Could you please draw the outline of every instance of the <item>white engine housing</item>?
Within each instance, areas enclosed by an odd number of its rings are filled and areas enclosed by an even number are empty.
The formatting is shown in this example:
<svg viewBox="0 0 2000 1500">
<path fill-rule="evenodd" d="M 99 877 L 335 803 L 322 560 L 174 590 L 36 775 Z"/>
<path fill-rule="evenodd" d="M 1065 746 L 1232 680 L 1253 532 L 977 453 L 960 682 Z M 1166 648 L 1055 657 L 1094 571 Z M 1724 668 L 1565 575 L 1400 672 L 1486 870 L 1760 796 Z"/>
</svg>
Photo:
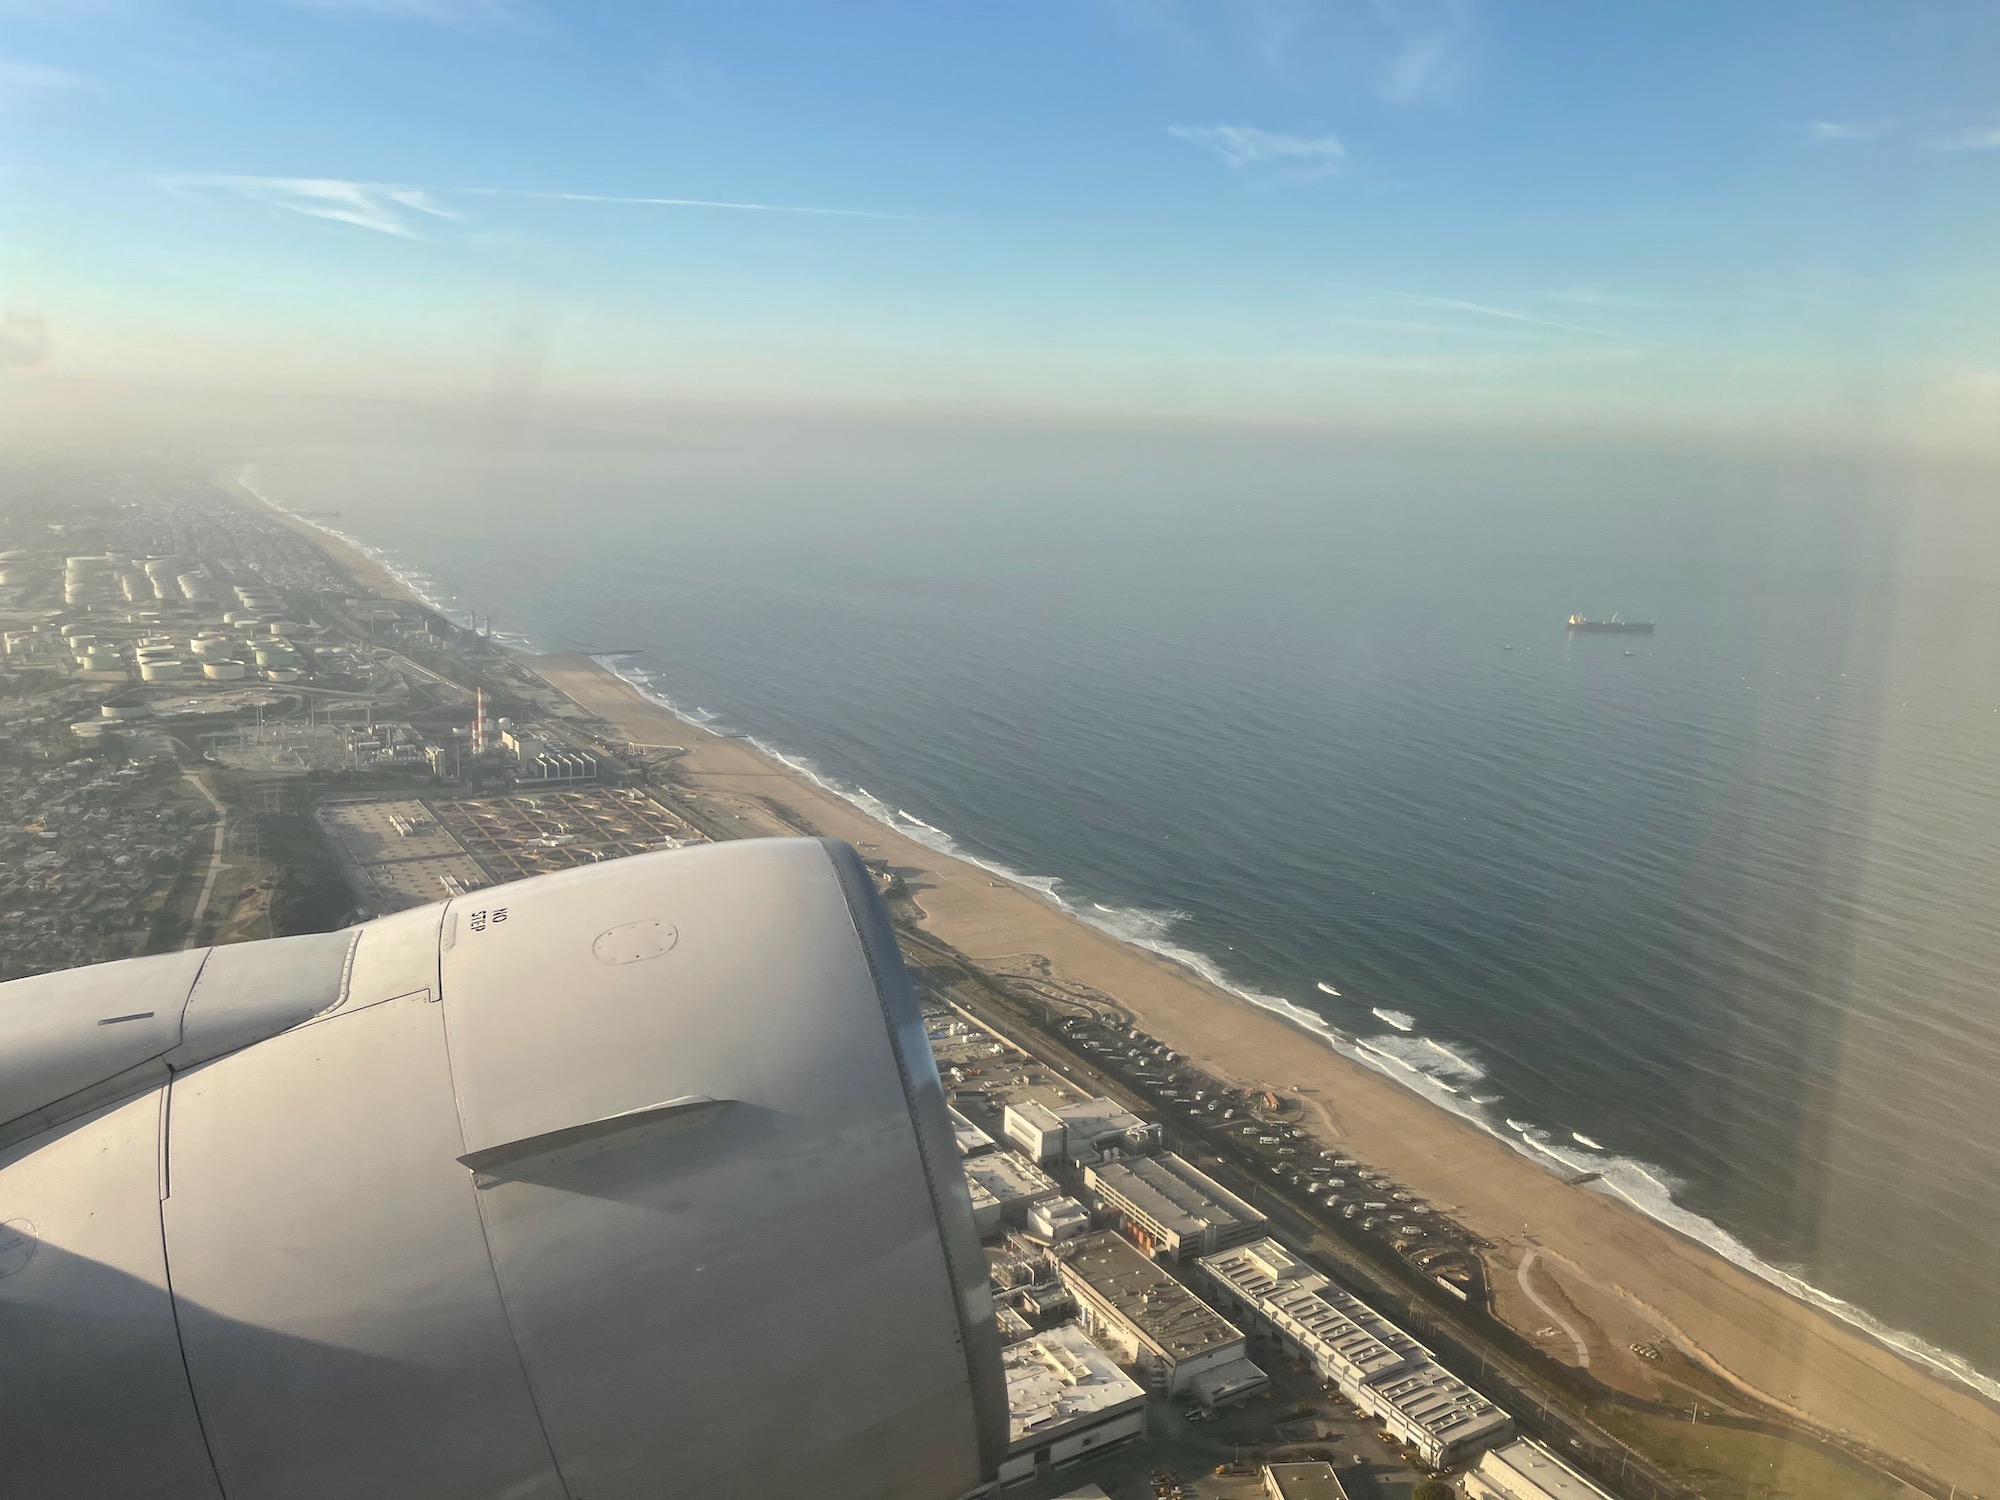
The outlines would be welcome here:
<svg viewBox="0 0 2000 1500">
<path fill-rule="evenodd" d="M 766 839 L 635 857 L 503 886 L 338 932 L 133 960 L 0 986 L 0 1489 L 45 1500 L 156 1497 L 580 1500 L 954 1497 L 993 1474 L 1006 1440 L 1005 1393 L 986 1275 L 941 1090 L 913 993 L 867 871 L 845 844 Z"/>
</svg>

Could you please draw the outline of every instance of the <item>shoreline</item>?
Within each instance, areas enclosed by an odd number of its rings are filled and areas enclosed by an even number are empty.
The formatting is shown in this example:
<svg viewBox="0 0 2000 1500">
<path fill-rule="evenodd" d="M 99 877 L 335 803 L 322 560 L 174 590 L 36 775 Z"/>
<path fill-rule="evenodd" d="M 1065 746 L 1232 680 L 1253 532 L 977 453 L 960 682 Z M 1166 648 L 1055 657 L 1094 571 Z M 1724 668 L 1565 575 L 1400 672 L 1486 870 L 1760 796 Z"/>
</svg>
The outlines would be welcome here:
<svg viewBox="0 0 2000 1500">
<path fill-rule="evenodd" d="M 1282 996 L 1265 994 L 1236 983 L 1206 954 L 1132 928 L 1159 920 L 1144 911 L 1095 907 L 1124 923 L 1105 921 L 1057 893 L 1061 877 L 1029 876 L 964 849 L 946 832 L 859 789 L 844 788 L 805 759 L 721 722 L 716 716 L 691 714 L 638 680 L 619 671 L 614 658 L 594 654 L 587 659 L 676 722 L 743 742 L 818 789 L 855 807 L 876 824 L 1040 896 L 1062 915 L 1180 967 L 1221 993 L 1276 1017 L 1300 1036 L 1387 1080 L 1510 1150 L 1524 1162 L 1566 1184 L 1598 1193 L 1836 1322 L 1846 1325 L 1947 1386 L 1962 1386 L 1987 1405 L 2000 1411 L 2000 1382 L 1953 1352 L 1884 1323 L 1867 1311 L 1760 1257 L 1726 1228 L 1680 1205 L 1653 1165 L 1576 1137 L 1575 1148 L 1534 1124 L 1496 1116 L 1465 1096 L 1484 1073 L 1429 1036 L 1407 1038 L 1456 1064 L 1433 1073 L 1381 1045 L 1405 1039 L 1400 1035 L 1365 1037 L 1340 1029 L 1318 1012 Z M 1789 1409 L 1779 1396 L 1752 1389 L 1745 1393 L 1774 1408 Z M 1271 1078 L 1260 1078 L 1257 1087 L 1285 1087 Z"/>
<path fill-rule="evenodd" d="M 1780 1282 L 1735 1262 L 1724 1251 L 1605 1184 L 1582 1193 L 1550 1168 L 1570 1165 L 1532 1141 L 1516 1141 L 1351 1053 L 1363 1044 L 1292 1002 L 1243 994 L 1202 956 L 1101 923 L 1063 902 L 1052 887 L 958 850 L 947 833 L 878 802 L 878 813 L 798 760 L 752 739 L 718 733 L 597 660 L 510 652 L 520 664 L 636 741 L 658 740 L 662 723 L 692 744 L 682 768 L 760 832 L 791 833 L 796 823 L 845 838 L 906 874 L 928 931 L 989 972 L 1033 952 L 1064 977 L 1107 993 L 1152 1035 L 1235 1082 L 1286 1089 L 1310 1078 L 1303 1097 L 1324 1130 L 1515 1257 L 1543 1256 L 1636 1308 L 1708 1366 L 1770 1406 L 1987 1493 L 2000 1493 L 2000 1413 L 1954 1371 L 1929 1366 L 1864 1314 L 1791 1277 Z M 227 487 L 326 550 L 357 582 L 440 611 L 442 607 L 355 541 L 286 511 L 251 486 L 247 470 Z M 1389 1057 L 1418 1080 L 1428 1076 Z"/>
<path fill-rule="evenodd" d="M 1234 1083 L 1299 1092 L 1322 1130 L 1498 1246 L 1507 1272 L 1532 1252 L 1624 1301 L 1680 1341 L 1693 1359 L 1774 1409 L 1891 1455 L 1970 1493 L 2000 1493 L 2000 1410 L 1972 1389 L 1850 1322 L 1730 1261 L 1707 1244 L 1592 1184 L 1571 1185 L 1504 1140 L 1329 1045 L 1317 1028 L 1236 994 L 1174 958 L 1115 935 L 1065 910 L 1051 895 L 979 862 L 941 851 L 884 822 L 810 773 L 662 705 L 589 656 L 523 657 L 523 665 L 628 739 L 655 742 L 666 726 L 689 747 L 675 767 L 691 792 L 774 835 L 806 827 L 847 840 L 903 874 L 927 931 L 987 972 L 1009 972 L 1009 960 L 1042 957 L 1060 977 L 1110 995 L 1150 1035 Z"/>
</svg>

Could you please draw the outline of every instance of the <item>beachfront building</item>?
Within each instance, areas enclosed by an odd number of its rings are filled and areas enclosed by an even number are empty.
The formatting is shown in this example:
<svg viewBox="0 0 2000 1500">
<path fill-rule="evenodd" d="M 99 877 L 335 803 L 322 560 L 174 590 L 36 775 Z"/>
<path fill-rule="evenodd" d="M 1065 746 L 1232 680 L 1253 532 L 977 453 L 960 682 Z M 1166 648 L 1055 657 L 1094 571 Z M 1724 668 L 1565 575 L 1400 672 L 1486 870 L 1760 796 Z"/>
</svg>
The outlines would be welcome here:
<svg viewBox="0 0 2000 1500">
<path fill-rule="evenodd" d="M 1435 1362 L 1428 1349 L 1369 1305 L 1336 1286 L 1269 1237 L 1203 1258 L 1198 1264 L 1215 1286 L 1225 1308 L 1269 1331 L 1360 1409 L 1376 1418 L 1396 1440 L 1412 1449 L 1427 1466 L 1440 1469 L 1513 1434 L 1512 1420 L 1496 1405 Z"/>
<path fill-rule="evenodd" d="M 1521 1439 L 1487 1451 L 1462 1481 L 1468 1500 L 1612 1500 L 1606 1492 L 1566 1465 L 1548 1449 L 1531 1439 Z"/>
<path fill-rule="evenodd" d="M 1179 1261 L 1189 1255 L 1209 1255 L 1262 1234 L 1267 1217 L 1174 1153 L 1102 1163 L 1085 1169 L 1085 1186 L 1101 1210 L 1147 1253 Z"/>
<path fill-rule="evenodd" d="M 1114 1233 L 1100 1233 L 1081 1240 L 1057 1264 L 1058 1274 L 1074 1299 L 1083 1326 L 1156 1392 L 1172 1395 L 1190 1393 L 1209 1408 L 1253 1394 L 1269 1385 L 1267 1374 L 1247 1358 L 1245 1335 L 1155 1262 Z"/>
<path fill-rule="evenodd" d="M 1145 1433 L 1147 1393 L 1075 1325 L 1062 1325 L 1005 1348 L 1003 1358 L 1009 1405 L 1009 1446 L 998 1472 L 1002 1485 L 1025 1481 L 1061 1469 Z"/>
<path fill-rule="evenodd" d="M 1060 1185 L 1034 1165 L 1008 1152 L 994 1150 L 966 1158 L 962 1164 L 972 1202 L 975 1226 L 982 1240 L 999 1233 L 1002 1223 L 1022 1224 L 1032 1204 L 1061 1194 Z"/>
<path fill-rule="evenodd" d="M 1007 1106 L 1003 1114 L 1003 1133 L 1038 1164 L 1063 1160 L 1081 1167 L 1124 1155 L 1140 1154 L 1157 1148 L 1162 1140 L 1162 1127 L 1101 1096 L 1070 1103 L 1028 1099 Z"/>
</svg>

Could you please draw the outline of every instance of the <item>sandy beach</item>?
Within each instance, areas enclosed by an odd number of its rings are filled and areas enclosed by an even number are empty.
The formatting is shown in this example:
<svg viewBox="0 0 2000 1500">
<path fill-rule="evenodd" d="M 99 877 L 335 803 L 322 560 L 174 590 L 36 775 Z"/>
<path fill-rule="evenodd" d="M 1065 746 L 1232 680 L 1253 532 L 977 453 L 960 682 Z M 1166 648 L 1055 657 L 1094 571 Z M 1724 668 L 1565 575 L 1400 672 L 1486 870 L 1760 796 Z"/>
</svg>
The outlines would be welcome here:
<svg viewBox="0 0 2000 1500">
<path fill-rule="evenodd" d="M 1562 1182 L 1492 1138 L 1335 1052 L 1278 1017 L 1220 990 L 1191 971 L 1077 921 L 1034 892 L 904 838 L 742 741 L 718 736 L 667 713 L 584 656 L 546 656 L 526 660 L 545 680 L 636 743 L 686 746 L 679 774 L 709 812 L 740 821 L 746 834 L 814 833 L 842 838 L 896 867 L 911 885 L 929 931 L 983 967 L 1005 971 L 1038 954 L 1058 977 L 1111 994 L 1153 1035 L 1230 1080 L 1300 1091 L 1329 1134 L 1502 1248 L 1493 1267 L 1501 1314 L 1520 1324 L 1547 1324 L 1552 1306 L 1564 1326 L 1552 1354 L 1587 1345 L 1599 1358 L 1624 1354 L 1618 1320 L 1674 1342 L 1740 1386 L 1821 1426 L 1893 1455 L 1973 1494 L 2000 1494 L 2000 1414 L 1975 1393 L 1917 1367 L 1852 1327 L 1803 1303 L 1610 1197 Z M 1522 1257 L 1532 1255 L 1533 1288 L 1521 1273 Z"/>
</svg>

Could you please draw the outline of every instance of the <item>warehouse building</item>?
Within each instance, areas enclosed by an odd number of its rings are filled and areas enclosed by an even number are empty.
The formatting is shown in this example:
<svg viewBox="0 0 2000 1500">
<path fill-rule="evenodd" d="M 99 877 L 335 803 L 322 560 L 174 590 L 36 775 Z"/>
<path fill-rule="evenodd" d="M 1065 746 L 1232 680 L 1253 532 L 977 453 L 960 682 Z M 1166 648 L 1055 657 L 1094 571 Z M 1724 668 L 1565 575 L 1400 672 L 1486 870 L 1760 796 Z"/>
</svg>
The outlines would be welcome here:
<svg viewBox="0 0 2000 1500">
<path fill-rule="evenodd" d="M 1062 1325 L 1006 1348 L 1003 1355 L 1009 1406 L 1009 1446 L 998 1473 L 1002 1484 L 1013 1484 L 1051 1473 L 1145 1433 L 1147 1394 L 1075 1325 Z"/>
<path fill-rule="evenodd" d="M 1268 1218 L 1173 1152 L 1086 1167 L 1084 1183 L 1101 1208 L 1147 1253 L 1179 1260 L 1189 1255 L 1207 1256 L 1260 1235 Z"/>
<path fill-rule="evenodd" d="M 1360 1409 L 1377 1418 L 1396 1440 L 1411 1447 L 1430 1468 L 1441 1468 L 1512 1434 L 1512 1420 L 1494 1404 L 1434 1361 L 1428 1349 L 1373 1308 L 1330 1283 L 1273 1239 L 1265 1238 L 1200 1260 L 1229 1309 L 1268 1328 Z"/>
<path fill-rule="evenodd" d="M 1162 1127 L 1101 1096 L 1072 1103 L 1054 1103 L 1030 1100 L 1008 1105 L 1003 1114 L 1002 1130 L 1026 1155 L 1041 1163 L 1065 1160 L 1074 1165 L 1085 1166 L 1120 1156 L 1139 1154 L 1156 1149 L 1162 1141 Z"/>
<path fill-rule="evenodd" d="M 1545 1447 L 1529 1439 L 1520 1439 L 1482 1454 L 1479 1462 L 1464 1478 L 1463 1485 L 1469 1500 L 1612 1500 L 1608 1493 L 1570 1468 Z"/>
<path fill-rule="evenodd" d="M 1100 1233 L 1082 1240 L 1057 1265 L 1058 1274 L 1074 1298 L 1082 1325 L 1155 1391 L 1171 1395 L 1190 1393 L 1209 1408 L 1253 1393 L 1269 1385 L 1267 1374 L 1246 1358 L 1246 1336 L 1156 1263 L 1114 1233 Z"/>
<path fill-rule="evenodd" d="M 1060 1195 L 1060 1186 L 1039 1168 L 1008 1152 L 991 1151 L 966 1158 L 962 1165 L 973 1205 L 975 1225 L 982 1240 L 998 1233 L 1003 1222 L 1022 1224 L 1032 1203 Z"/>
<path fill-rule="evenodd" d="M 1442 1469 L 1514 1434 L 1513 1420 L 1487 1398 L 1428 1357 L 1419 1364 L 1366 1388 L 1370 1399 L 1364 1405 L 1395 1439 L 1413 1449 L 1421 1462 L 1433 1469 Z"/>
<path fill-rule="evenodd" d="M 1334 1382 L 1350 1401 L 1366 1385 L 1427 1358 L 1428 1351 L 1411 1336 L 1363 1302 L 1335 1286 L 1268 1237 L 1203 1259 L 1199 1265 L 1221 1293 L 1222 1305 L 1241 1316 L 1255 1317 L 1308 1357 L 1322 1379 Z"/>
</svg>

